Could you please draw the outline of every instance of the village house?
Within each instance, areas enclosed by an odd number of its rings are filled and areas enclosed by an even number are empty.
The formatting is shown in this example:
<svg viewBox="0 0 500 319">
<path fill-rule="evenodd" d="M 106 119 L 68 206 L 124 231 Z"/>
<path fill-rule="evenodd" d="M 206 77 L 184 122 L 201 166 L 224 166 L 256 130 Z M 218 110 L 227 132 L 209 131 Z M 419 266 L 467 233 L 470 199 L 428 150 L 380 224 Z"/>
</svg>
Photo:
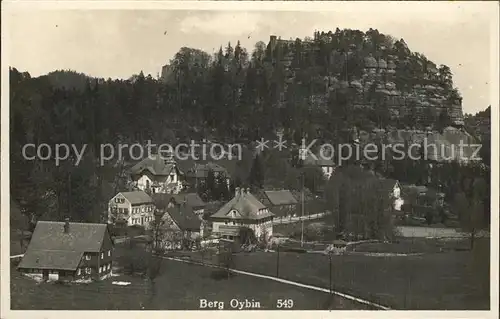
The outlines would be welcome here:
<svg viewBox="0 0 500 319">
<path fill-rule="evenodd" d="M 157 193 L 151 195 L 155 206 L 163 208 L 168 206 L 168 208 L 185 203 L 192 208 L 194 213 L 201 218 L 205 212 L 205 208 L 206 204 L 200 197 L 197 193 L 190 193 L 168 194 Z"/>
<path fill-rule="evenodd" d="M 108 203 L 108 224 L 115 224 L 118 222 L 123 222 L 130 226 L 133 225 L 139 225 L 144 227 L 148 227 L 150 221 L 152 221 L 154 216 L 154 203 L 152 198 L 145 192 L 141 190 L 142 191 L 121 192 L 114 196 Z"/>
<path fill-rule="evenodd" d="M 174 201 L 158 201 L 155 214 L 156 218 L 161 218 L 162 222 L 162 227 L 169 235 L 170 248 L 182 248 L 187 241 L 192 242 L 200 236 L 201 220 L 194 212 L 192 207 L 188 205 L 186 201 L 179 204 Z"/>
<path fill-rule="evenodd" d="M 260 201 L 272 211 L 276 216 L 276 218 L 290 217 L 296 214 L 299 207 L 299 203 L 292 193 L 288 190 L 265 190 L 260 193 L 258 197 Z"/>
<path fill-rule="evenodd" d="M 65 222 L 40 221 L 37 223 L 27 250 L 18 266 L 18 270 L 25 274 L 47 280 L 61 280 L 70 281 L 80 279 L 105 279 L 110 275 L 113 263 L 113 252 L 114 246 L 107 225 L 94 223 L 70 223 L 67 218 Z"/>
<path fill-rule="evenodd" d="M 273 219 L 275 215 L 247 189 L 236 188 L 234 197 L 224 205 L 214 214 L 209 217 L 209 220 L 212 221 L 212 234 L 223 238 L 233 240 L 237 238 L 242 227 L 246 227 L 253 230 L 257 238 L 267 237 L 271 237 L 273 233 Z"/>
<path fill-rule="evenodd" d="M 144 159 L 135 165 L 130 169 L 131 177 L 137 188 L 150 193 L 170 193 L 175 194 L 180 192 L 183 187 L 182 181 L 184 177 L 182 172 L 177 165 L 172 155 L 164 156 L 156 155 Z"/>
<path fill-rule="evenodd" d="M 230 182 L 230 175 L 226 168 L 216 163 L 208 162 L 209 163 L 201 164 L 195 163 L 190 169 L 186 171 L 185 175 L 187 183 L 197 188 L 200 183 L 205 183 L 210 171 L 212 171 L 215 178 L 224 178 L 229 188 Z"/>
</svg>

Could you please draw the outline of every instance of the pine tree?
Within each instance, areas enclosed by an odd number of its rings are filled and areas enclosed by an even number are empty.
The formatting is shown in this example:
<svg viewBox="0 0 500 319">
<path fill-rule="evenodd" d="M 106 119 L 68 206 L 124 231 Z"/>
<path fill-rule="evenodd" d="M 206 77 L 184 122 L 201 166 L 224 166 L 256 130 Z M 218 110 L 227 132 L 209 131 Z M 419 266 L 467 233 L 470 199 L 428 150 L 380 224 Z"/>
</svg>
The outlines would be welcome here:
<svg viewBox="0 0 500 319">
<path fill-rule="evenodd" d="M 262 189 L 264 181 L 264 168 L 261 157 L 258 153 L 254 159 L 250 172 L 249 179 L 249 184 L 253 187 L 258 189 Z"/>
<path fill-rule="evenodd" d="M 215 175 L 212 169 L 209 169 L 207 173 L 206 186 L 206 190 L 207 198 L 210 200 L 216 200 L 218 196 L 217 192 L 217 187 Z"/>
</svg>

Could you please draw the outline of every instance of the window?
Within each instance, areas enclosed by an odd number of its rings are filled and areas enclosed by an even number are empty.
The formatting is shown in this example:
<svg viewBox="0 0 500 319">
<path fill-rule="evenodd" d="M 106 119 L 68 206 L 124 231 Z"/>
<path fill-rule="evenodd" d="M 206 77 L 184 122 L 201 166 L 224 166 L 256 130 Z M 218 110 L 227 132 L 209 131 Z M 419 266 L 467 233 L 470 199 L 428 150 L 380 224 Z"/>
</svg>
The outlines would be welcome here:
<svg viewBox="0 0 500 319">
<path fill-rule="evenodd" d="M 111 250 L 108 250 L 108 256 L 111 256 Z"/>
<path fill-rule="evenodd" d="M 86 269 L 86 274 L 91 274 L 91 268 L 89 267 L 87 268 Z"/>
<path fill-rule="evenodd" d="M 104 257 L 104 253 L 102 251 L 101 255 L 101 259 L 105 258 Z"/>
<path fill-rule="evenodd" d="M 87 260 L 91 260 L 91 256 L 89 255 L 85 255 L 85 259 Z"/>
<path fill-rule="evenodd" d="M 103 269 L 103 268 L 101 265 L 99 268 L 99 273 L 102 273 Z"/>
<path fill-rule="evenodd" d="M 77 271 L 77 275 L 80 276 L 81 274 L 81 269 L 78 269 Z"/>
</svg>

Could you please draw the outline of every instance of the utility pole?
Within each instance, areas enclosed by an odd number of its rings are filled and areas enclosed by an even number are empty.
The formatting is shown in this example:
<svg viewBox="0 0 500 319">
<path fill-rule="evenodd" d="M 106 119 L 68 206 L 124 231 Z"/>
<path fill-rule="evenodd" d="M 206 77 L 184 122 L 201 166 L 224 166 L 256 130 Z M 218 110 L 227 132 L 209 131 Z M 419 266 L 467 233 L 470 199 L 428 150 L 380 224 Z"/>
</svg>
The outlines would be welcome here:
<svg viewBox="0 0 500 319">
<path fill-rule="evenodd" d="M 329 258 L 329 293 L 332 294 L 332 255 L 331 250 L 328 254 Z"/>
<path fill-rule="evenodd" d="M 302 172 L 302 178 L 301 197 L 301 216 L 302 214 L 301 221 L 301 247 L 303 247 L 304 235 L 304 179 L 305 175 L 303 171 Z"/>
<path fill-rule="evenodd" d="M 276 273 L 276 277 L 279 277 L 279 245 L 278 243 L 277 250 L 277 266 Z"/>
</svg>

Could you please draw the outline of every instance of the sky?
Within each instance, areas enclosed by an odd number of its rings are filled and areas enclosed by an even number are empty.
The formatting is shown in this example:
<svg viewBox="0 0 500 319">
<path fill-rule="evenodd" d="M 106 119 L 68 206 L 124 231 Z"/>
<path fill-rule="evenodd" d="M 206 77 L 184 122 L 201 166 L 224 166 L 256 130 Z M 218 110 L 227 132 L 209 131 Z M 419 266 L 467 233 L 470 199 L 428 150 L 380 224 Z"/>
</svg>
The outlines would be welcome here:
<svg viewBox="0 0 500 319">
<path fill-rule="evenodd" d="M 311 36 L 315 30 L 324 31 L 346 28 L 358 29 L 364 31 L 373 28 L 398 39 L 403 38 L 411 50 L 422 53 L 435 63 L 448 65 L 453 73 L 454 82 L 463 95 L 463 109 L 465 113 L 475 113 L 491 105 L 490 90 L 495 89 L 490 83 L 492 66 L 491 62 L 492 36 L 491 31 L 492 15 L 491 6 L 470 4 L 458 5 L 431 4 L 408 7 L 380 2 L 363 6 L 346 4 L 321 12 L 310 8 L 305 12 L 302 7 L 288 5 L 274 9 L 269 2 L 263 11 L 256 11 L 254 6 L 248 10 L 234 7 L 237 11 L 227 11 L 229 7 L 222 2 L 217 2 L 204 10 L 198 10 L 192 5 L 183 10 L 59 10 L 43 10 L 26 7 L 9 12 L 4 36 L 9 37 L 9 65 L 34 76 L 39 76 L 58 69 L 70 69 L 96 77 L 111 78 L 127 78 L 142 71 L 155 77 L 179 49 L 184 46 L 202 49 L 211 53 L 230 42 L 235 46 L 237 39 L 250 52 L 258 41 L 268 42 L 271 34 L 287 38 Z"/>
</svg>

